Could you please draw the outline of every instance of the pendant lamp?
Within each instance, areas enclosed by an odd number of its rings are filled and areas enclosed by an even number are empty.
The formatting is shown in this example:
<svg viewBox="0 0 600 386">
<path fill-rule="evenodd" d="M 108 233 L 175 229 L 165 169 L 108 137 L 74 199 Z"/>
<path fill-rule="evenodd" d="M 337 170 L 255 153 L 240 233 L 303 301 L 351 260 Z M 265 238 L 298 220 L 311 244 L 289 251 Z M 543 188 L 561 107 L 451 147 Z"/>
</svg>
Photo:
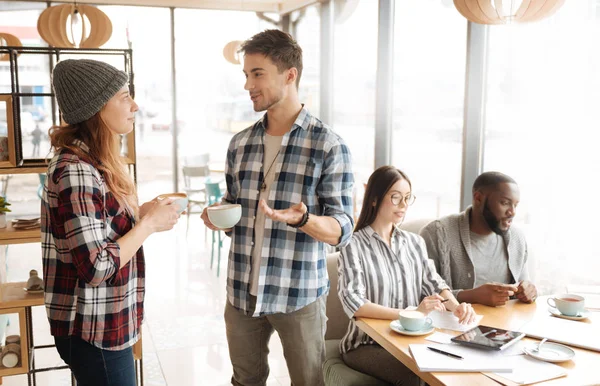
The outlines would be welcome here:
<svg viewBox="0 0 600 386">
<path fill-rule="evenodd" d="M 501 24 L 531 22 L 540 20 L 553 14 L 564 4 L 565 0 L 454 0 L 454 4 L 456 8 L 464 17 L 473 22 L 480 24 Z"/>
<path fill-rule="evenodd" d="M 64 4 L 47 8 L 40 14 L 37 24 L 37 28 L 40 35 L 49 45 L 54 47 L 83 48 L 98 48 L 108 41 L 112 33 L 112 23 L 106 14 L 94 6 L 77 4 Z"/>
<path fill-rule="evenodd" d="M 21 47 L 22 45 L 21 41 L 15 36 L 11 34 L 7 33 L 0 33 L 0 46 L 4 46 Z M 0 54 L 0 61 L 8 61 L 10 57 L 11 56 L 7 53 L 3 54 Z"/>
</svg>

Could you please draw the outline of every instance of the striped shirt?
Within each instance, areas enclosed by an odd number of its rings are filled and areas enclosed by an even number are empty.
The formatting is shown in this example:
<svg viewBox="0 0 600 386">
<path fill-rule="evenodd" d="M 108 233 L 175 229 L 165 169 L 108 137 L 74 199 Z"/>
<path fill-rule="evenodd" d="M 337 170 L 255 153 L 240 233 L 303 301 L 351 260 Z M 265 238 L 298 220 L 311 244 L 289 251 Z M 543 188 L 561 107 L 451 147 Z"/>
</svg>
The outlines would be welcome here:
<svg viewBox="0 0 600 386">
<path fill-rule="evenodd" d="M 267 204 L 275 210 L 286 209 L 300 202 L 306 205 L 310 214 L 331 217 L 338 221 L 342 231 L 337 247 L 349 243 L 353 228 L 352 205 L 353 178 L 350 152 L 343 139 L 303 108 L 292 127 L 282 138 L 281 148 L 270 173 L 274 173 L 274 181 L 268 193 Z M 277 313 L 290 313 L 309 305 L 328 292 L 329 284 L 326 267 L 326 252 L 323 244 L 300 230 L 292 228 L 283 223 L 266 218 L 264 225 L 264 236 L 260 255 L 261 259 L 255 312 L 253 316 Z M 223 202 L 242 204 L 242 219 L 233 229 L 228 268 L 227 290 L 229 303 L 239 310 L 248 311 L 249 307 L 253 248 L 256 240 L 254 227 L 263 177 L 264 138 L 267 125 L 267 114 L 251 127 L 235 135 L 231 140 L 227 155 L 226 174 L 227 190 Z"/>
<path fill-rule="evenodd" d="M 116 241 L 132 229 L 135 221 L 130 212 L 121 206 L 113 194 L 109 192 L 101 174 L 88 159 L 80 158 L 68 149 L 62 149 L 50 161 L 41 207 L 41 223 L 45 302 L 52 335 L 60 337 L 75 336 L 101 349 L 119 350 L 132 346 L 138 339 L 143 316 L 145 264 L 143 250 L 139 249 L 129 263 L 120 269 L 120 248 Z M 78 140 L 76 145 L 87 151 L 87 146 Z"/>
<path fill-rule="evenodd" d="M 354 349 L 363 344 L 373 344 L 374 340 L 358 328 L 353 318 L 357 310 L 366 303 L 373 303 L 387 307 L 401 309 L 411 306 L 418 306 L 424 297 L 437 293 L 450 288 L 437 273 L 432 261 L 428 259 L 424 240 L 418 235 L 395 228 L 392 237 L 392 245 L 397 245 L 396 253 L 369 225 L 353 234 L 350 244 L 342 249 L 338 263 L 338 293 L 345 312 L 350 318 L 348 329 L 340 344 L 340 352 L 345 353 Z"/>
</svg>

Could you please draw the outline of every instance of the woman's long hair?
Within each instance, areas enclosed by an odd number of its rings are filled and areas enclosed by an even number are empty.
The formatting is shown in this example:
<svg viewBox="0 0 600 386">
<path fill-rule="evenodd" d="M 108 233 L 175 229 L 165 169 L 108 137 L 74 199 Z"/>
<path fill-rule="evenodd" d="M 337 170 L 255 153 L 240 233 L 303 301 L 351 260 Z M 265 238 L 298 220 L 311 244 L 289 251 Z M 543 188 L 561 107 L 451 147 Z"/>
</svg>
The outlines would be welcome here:
<svg viewBox="0 0 600 386">
<path fill-rule="evenodd" d="M 360 230 L 372 224 L 375 220 L 383 199 L 391 187 L 398 181 L 403 179 L 407 181 L 412 190 L 412 185 L 409 179 L 404 172 L 392 166 L 382 166 L 373 172 L 368 181 L 359 218 L 355 227 L 355 232 Z"/>
<path fill-rule="evenodd" d="M 87 120 L 73 125 L 54 126 L 49 130 L 50 144 L 55 151 L 62 149 L 69 149 L 79 157 L 90 160 L 93 166 L 101 172 L 110 192 L 115 196 L 121 206 L 129 206 L 136 218 L 138 213 L 137 192 L 134 182 L 126 170 L 126 166 L 121 157 L 120 150 L 119 136 L 111 131 L 103 120 L 99 112 Z M 89 147 L 89 154 L 74 144 L 74 140 L 80 140 Z"/>
</svg>

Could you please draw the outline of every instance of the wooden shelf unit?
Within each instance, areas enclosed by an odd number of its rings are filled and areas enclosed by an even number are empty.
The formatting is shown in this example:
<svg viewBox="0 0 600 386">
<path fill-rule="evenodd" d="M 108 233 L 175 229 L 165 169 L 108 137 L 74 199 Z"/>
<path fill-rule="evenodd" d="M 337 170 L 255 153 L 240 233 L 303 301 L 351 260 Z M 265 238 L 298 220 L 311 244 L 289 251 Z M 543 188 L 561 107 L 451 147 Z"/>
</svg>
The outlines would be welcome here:
<svg viewBox="0 0 600 386">
<path fill-rule="evenodd" d="M 23 166 L 25 167 L 5 168 L 1 168 L 0 170 L 0 174 L 4 175 L 7 174 L 33 174 L 46 173 L 48 167 L 46 166 Z"/>
<path fill-rule="evenodd" d="M 18 244 L 27 243 L 32 243 L 41 242 L 41 231 L 40 227 L 35 228 L 31 229 L 22 230 L 22 229 L 17 230 L 12 227 L 12 222 L 7 221 L 7 228 L 0 228 L 0 245 Z"/>
<path fill-rule="evenodd" d="M 13 282 L 11 283 L 5 283 L 0 285 L 0 309 L 39 306 L 44 305 L 44 296 L 43 292 L 37 293 L 29 293 L 23 289 L 27 286 L 27 282 Z"/>
</svg>

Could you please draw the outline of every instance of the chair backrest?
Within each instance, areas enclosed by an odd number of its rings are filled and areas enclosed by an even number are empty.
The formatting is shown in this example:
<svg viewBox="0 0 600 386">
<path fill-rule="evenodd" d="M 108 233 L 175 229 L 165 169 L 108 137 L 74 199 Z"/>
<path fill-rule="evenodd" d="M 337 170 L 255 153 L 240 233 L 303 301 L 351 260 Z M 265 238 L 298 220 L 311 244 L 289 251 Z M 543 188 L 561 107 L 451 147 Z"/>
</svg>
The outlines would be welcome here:
<svg viewBox="0 0 600 386">
<path fill-rule="evenodd" d="M 205 182 L 206 193 L 209 202 L 207 203 L 210 205 L 220 200 L 222 196 L 222 194 L 219 182 L 210 182 L 207 180 L 206 184 Z"/>
<path fill-rule="evenodd" d="M 423 219 L 417 219 L 403 222 L 400 226 L 400 228 L 406 231 L 414 233 L 419 234 L 420 230 L 432 221 L 434 221 L 434 219 L 429 218 L 425 218 Z"/>
<path fill-rule="evenodd" d="M 326 302 L 327 328 L 325 336 L 325 340 L 334 339 L 341 339 L 345 334 L 347 330 L 349 322 L 349 319 L 345 313 L 338 295 L 338 282 L 337 263 L 340 253 L 336 252 L 327 255 L 326 261 L 328 274 L 330 282 L 330 290 Z"/>
<path fill-rule="evenodd" d="M 183 174 L 185 188 L 188 190 L 196 189 L 204 187 L 205 180 L 210 174 L 209 165 L 205 165 L 203 166 L 183 166 L 182 170 Z"/>
<path fill-rule="evenodd" d="M 205 177 L 210 175 L 209 165 L 204 165 L 202 166 L 183 166 L 183 172 L 184 176 L 193 177 Z"/>
<path fill-rule="evenodd" d="M 197 155 L 184 157 L 184 165 L 189 166 L 204 166 L 209 164 L 210 157 L 210 153 L 205 153 Z"/>
</svg>

